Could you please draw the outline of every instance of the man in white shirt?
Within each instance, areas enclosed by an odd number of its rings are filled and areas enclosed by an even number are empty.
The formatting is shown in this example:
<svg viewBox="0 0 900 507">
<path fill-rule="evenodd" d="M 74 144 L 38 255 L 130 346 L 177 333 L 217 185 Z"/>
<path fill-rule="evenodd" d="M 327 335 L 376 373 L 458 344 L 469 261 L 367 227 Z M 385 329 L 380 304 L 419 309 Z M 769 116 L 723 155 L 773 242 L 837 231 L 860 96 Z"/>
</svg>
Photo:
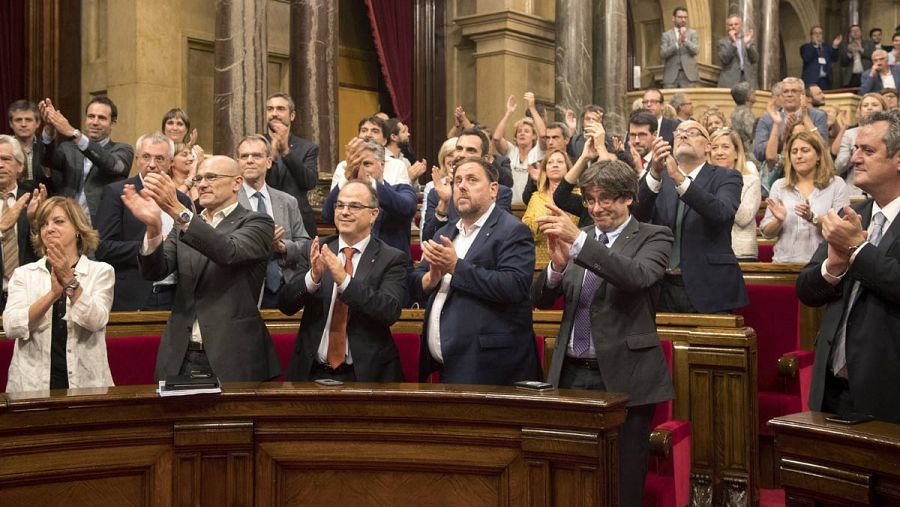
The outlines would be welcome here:
<svg viewBox="0 0 900 507">
<path fill-rule="evenodd" d="M 872 60 L 873 64 L 871 68 L 862 74 L 862 82 L 858 92 L 860 96 L 870 92 L 880 92 L 884 89 L 889 88 L 897 89 L 900 84 L 900 66 L 892 66 L 888 65 L 888 55 L 886 51 L 879 49 L 872 52 Z"/>
</svg>

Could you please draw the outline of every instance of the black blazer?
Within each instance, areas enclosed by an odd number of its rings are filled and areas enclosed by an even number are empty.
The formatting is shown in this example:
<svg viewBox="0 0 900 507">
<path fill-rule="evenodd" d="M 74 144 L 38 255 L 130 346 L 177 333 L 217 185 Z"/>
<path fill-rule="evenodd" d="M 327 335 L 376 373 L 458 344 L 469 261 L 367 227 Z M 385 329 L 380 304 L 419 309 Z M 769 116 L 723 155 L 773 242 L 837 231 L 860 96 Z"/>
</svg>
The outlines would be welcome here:
<svg viewBox="0 0 900 507">
<path fill-rule="evenodd" d="M 389 327 L 400 317 L 402 305 L 406 297 L 407 255 L 375 238 L 371 238 L 345 291 L 337 296 L 348 306 L 347 338 L 357 380 L 365 382 L 403 382 L 403 376 L 398 352 Z M 309 381 L 313 364 L 318 361 L 317 354 L 324 332 L 335 284 L 329 270 L 325 269 L 319 289 L 311 295 L 306 289 L 305 278 L 310 266 L 309 251 L 305 250 L 301 257 L 297 275 L 281 289 L 279 299 L 279 309 L 290 316 L 302 308 L 304 311 L 297 337 L 291 362 L 285 378 L 292 381 Z M 338 253 L 338 236 L 331 236 L 323 240 L 322 246 Z"/>
<path fill-rule="evenodd" d="M 100 242 L 95 253 L 96 260 L 106 262 L 114 267 L 116 276 L 112 311 L 134 311 L 142 309 L 152 290 L 153 281 L 145 279 L 139 271 L 138 258 L 146 230 L 146 226 L 136 218 L 122 202 L 121 198 L 125 184 L 133 184 L 137 192 L 143 188 L 140 176 L 134 177 L 107 185 L 104 189 L 94 226 L 100 234 Z M 187 195 L 177 192 L 178 200 L 186 207 L 192 210 L 192 203 Z"/>
<path fill-rule="evenodd" d="M 822 277 L 821 266 L 827 257 L 827 242 L 823 242 L 799 276 L 796 287 L 799 298 L 806 305 L 816 307 L 826 305 L 816 340 L 815 356 L 809 402 L 810 409 L 820 411 L 822 407 L 827 371 L 831 368 L 830 355 L 854 282 L 859 281 L 861 286 L 847 322 L 846 348 L 849 388 L 854 411 L 873 415 L 879 419 L 896 423 L 900 421 L 900 342 L 897 338 L 900 327 L 900 234 L 900 220 L 895 220 L 885 232 L 877 247 L 869 244 L 860 249 L 848 271 L 837 285 L 832 286 Z M 873 205 L 872 199 L 852 206 L 861 216 L 864 230 L 870 225 Z"/>
<path fill-rule="evenodd" d="M 289 134 L 289 151 L 287 155 L 275 159 L 266 176 L 266 183 L 270 186 L 294 196 L 298 202 L 305 229 L 311 237 L 315 237 L 317 233 L 315 217 L 307 196 L 308 191 L 316 188 L 318 181 L 318 162 L 319 148 L 314 142 Z M 265 137 L 271 141 L 269 134 Z"/>
</svg>

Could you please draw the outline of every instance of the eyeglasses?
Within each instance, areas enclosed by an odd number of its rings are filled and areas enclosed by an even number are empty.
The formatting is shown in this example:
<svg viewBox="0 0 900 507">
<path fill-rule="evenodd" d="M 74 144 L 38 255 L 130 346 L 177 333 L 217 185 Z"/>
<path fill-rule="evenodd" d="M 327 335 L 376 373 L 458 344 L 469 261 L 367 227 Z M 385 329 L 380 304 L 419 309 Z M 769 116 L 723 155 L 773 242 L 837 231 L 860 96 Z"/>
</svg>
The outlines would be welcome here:
<svg viewBox="0 0 900 507">
<path fill-rule="evenodd" d="M 673 134 L 674 137 L 679 137 L 694 138 L 703 136 L 702 132 L 696 129 L 688 129 L 686 130 L 675 130 Z"/>
<path fill-rule="evenodd" d="M 586 208 L 591 208 L 598 204 L 602 206 L 608 206 L 618 199 L 619 195 L 601 194 L 597 198 L 591 197 L 582 197 L 582 205 Z"/>
<path fill-rule="evenodd" d="M 162 164 L 166 162 L 167 158 L 161 155 L 154 156 L 147 153 L 141 154 L 140 160 L 145 163 L 149 163 L 153 161 L 157 164 Z"/>
<path fill-rule="evenodd" d="M 642 104 L 645 106 L 653 104 L 661 103 L 663 101 L 656 99 L 644 99 L 646 100 L 642 100 Z"/>
<path fill-rule="evenodd" d="M 262 160 L 268 157 L 266 154 L 257 152 L 252 153 L 242 153 L 238 155 L 238 158 L 243 161 L 256 160 Z"/>
<path fill-rule="evenodd" d="M 225 175 L 213 173 L 208 173 L 202 174 L 197 174 L 193 179 L 194 183 L 197 184 L 201 183 L 204 179 L 209 182 L 213 183 L 218 180 L 224 178 L 235 178 L 239 175 Z"/>
<path fill-rule="evenodd" d="M 354 214 L 358 213 L 365 209 L 377 209 L 372 206 L 367 206 L 360 203 L 346 203 L 339 201 L 335 201 L 334 208 L 337 213 L 346 209 L 351 213 Z"/>
<path fill-rule="evenodd" d="M 792 88 L 782 88 L 781 93 L 783 95 L 792 95 L 804 93 L 802 89 Z"/>
</svg>

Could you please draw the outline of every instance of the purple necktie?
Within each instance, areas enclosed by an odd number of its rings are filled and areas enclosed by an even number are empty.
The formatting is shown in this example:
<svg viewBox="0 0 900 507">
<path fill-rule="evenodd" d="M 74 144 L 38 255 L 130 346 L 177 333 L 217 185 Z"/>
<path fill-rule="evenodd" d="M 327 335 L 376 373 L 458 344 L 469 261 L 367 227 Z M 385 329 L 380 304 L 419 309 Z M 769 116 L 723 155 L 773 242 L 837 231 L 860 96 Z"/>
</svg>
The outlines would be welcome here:
<svg viewBox="0 0 900 507">
<path fill-rule="evenodd" d="M 594 272 L 586 269 L 577 308 L 575 312 L 574 325 L 573 350 L 576 357 L 582 357 L 589 351 L 591 340 L 591 324 L 590 319 L 591 307 L 596 291 L 600 284 L 601 280 Z M 605 245 L 608 245 L 609 241 L 606 233 L 600 232 L 598 240 Z"/>
</svg>

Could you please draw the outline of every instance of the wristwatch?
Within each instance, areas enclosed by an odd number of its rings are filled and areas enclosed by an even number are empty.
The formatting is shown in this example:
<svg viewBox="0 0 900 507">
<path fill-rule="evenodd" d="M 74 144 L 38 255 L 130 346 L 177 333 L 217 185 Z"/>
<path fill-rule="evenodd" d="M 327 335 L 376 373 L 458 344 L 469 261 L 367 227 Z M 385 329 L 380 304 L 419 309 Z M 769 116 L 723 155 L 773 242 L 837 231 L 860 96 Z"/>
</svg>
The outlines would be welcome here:
<svg viewBox="0 0 900 507">
<path fill-rule="evenodd" d="M 185 207 L 175 218 L 175 222 L 180 226 L 183 226 L 189 223 L 193 217 L 193 213 Z"/>
<path fill-rule="evenodd" d="M 78 139 L 79 139 L 82 134 L 80 130 L 78 129 L 74 129 L 72 135 L 71 134 L 71 139 L 74 141 Z"/>
<path fill-rule="evenodd" d="M 73 278 L 72 282 L 68 283 L 64 288 L 67 297 L 73 297 L 74 293 L 80 286 L 80 284 L 77 278 Z"/>
<path fill-rule="evenodd" d="M 849 247 L 848 251 L 850 256 L 852 257 L 855 252 L 861 247 L 867 243 L 867 240 L 865 240 L 860 243 L 856 245 L 852 246 Z"/>
<path fill-rule="evenodd" d="M 809 221 L 814 225 L 818 225 L 820 221 L 820 217 L 814 214 L 813 212 L 812 217 Z"/>
</svg>

